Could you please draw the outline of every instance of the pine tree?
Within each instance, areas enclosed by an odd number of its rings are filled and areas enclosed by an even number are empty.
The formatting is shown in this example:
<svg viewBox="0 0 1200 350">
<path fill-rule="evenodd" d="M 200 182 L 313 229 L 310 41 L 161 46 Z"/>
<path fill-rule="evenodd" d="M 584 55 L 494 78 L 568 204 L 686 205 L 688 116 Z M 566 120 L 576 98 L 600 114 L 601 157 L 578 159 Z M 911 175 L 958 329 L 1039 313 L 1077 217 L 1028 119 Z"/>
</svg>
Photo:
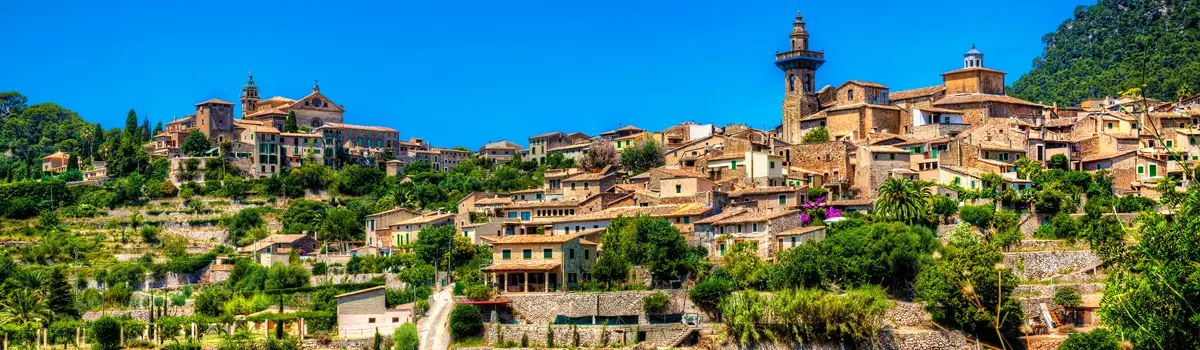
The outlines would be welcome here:
<svg viewBox="0 0 1200 350">
<path fill-rule="evenodd" d="M 293 133 L 298 132 L 299 128 L 298 127 L 296 116 L 294 111 L 289 111 L 284 124 L 284 132 Z"/>
<path fill-rule="evenodd" d="M 56 268 L 52 270 L 49 283 L 49 295 L 48 306 L 54 314 L 56 319 L 75 319 L 80 316 L 79 312 L 75 307 L 74 295 L 72 292 L 70 284 L 62 268 Z"/>
<path fill-rule="evenodd" d="M 79 168 L 79 160 L 77 155 L 75 154 L 70 154 L 68 160 L 67 165 L 67 169 L 70 170 L 78 170 Z"/>
<path fill-rule="evenodd" d="M 147 142 L 151 139 L 150 126 L 148 118 L 144 118 L 140 130 L 143 142 Z"/>
<path fill-rule="evenodd" d="M 126 119 L 124 132 L 130 134 L 137 135 L 138 129 L 138 125 L 137 116 L 135 110 L 131 109 L 128 113 Z"/>
<path fill-rule="evenodd" d="M 155 126 L 152 132 L 151 137 L 158 134 L 162 133 L 164 129 L 163 124 L 160 120 Z"/>
</svg>

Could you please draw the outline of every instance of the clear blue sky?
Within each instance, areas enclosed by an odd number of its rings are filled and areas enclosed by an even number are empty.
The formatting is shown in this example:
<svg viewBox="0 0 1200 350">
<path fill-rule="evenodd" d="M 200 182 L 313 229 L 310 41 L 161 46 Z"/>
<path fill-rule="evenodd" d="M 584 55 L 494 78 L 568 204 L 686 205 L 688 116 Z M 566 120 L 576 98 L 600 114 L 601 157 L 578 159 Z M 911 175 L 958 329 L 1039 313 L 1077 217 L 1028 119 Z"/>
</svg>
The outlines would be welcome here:
<svg viewBox="0 0 1200 350">
<path fill-rule="evenodd" d="M 827 62 L 816 74 L 818 85 L 838 85 L 849 79 L 875 81 L 898 90 L 939 84 L 941 72 L 961 67 L 962 54 L 974 43 L 985 53 L 986 67 L 1007 71 L 1009 85 L 1019 77 L 1041 51 L 1040 38 L 1071 16 L 1074 6 L 1094 2 L 1078 0 L 950 1 L 811 1 L 621 0 L 599 1 L 382 1 L 374 4 L 351 1 L 44 1 L 10 1 L 0 13 L 0 31 L 10 33 L 0 64 L 0 90 L 20 90 L 33 103 L 56 102 L 107 128 L 120 125 L 130 107 L 150 115 L 152 122 L 190 115 L 194 103 L 216 96 L 236 103 L 247 72 L 253 71 L 262 96 L 303 97 L 319 79 L 323 93 L 346 108 L 346 123 L 393 126 L 403 138 L 417 136 L 441 146 L 465 145 L 473 149 L 490 140 L 509 139 L 525 146 L 528 136 L 550 131 L 580 131 L 593 134 L 627 124 L 655 130 L 686 120 L 723 125 L 734 121 L 765 129 L 779 125 L 783 78 L 773 63 L 773 52 L 786 49 L 795 11 L 803 10 L 814 50 L 825 50 Z"/>
</svg>

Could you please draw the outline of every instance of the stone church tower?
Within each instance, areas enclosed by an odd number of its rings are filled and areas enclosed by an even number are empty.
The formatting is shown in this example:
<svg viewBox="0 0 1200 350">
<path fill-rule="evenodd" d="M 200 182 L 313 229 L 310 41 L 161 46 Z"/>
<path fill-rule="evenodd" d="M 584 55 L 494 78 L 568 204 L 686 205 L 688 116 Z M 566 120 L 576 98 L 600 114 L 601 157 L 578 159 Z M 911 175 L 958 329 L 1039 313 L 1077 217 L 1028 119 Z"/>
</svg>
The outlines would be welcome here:
<svg viewBox="0 0 1200 350">
<path fill-rule="evenodd" d="M 800 143 L 803 139 L 800 120 L 804 117 L 816 112 L 818 108 L 815 86 L 815 71 L 824 63 L 823 52 L 809 51 L 809 35 L 805 27 L 802 15 L 798 12 L 796 16 L 793 29 L 790 35 L 790 51 L 776 54 L 775 64 L 784 72 L 784 83 L 785 95 L 782 108 L 783 119 L 782 124 L 782 137 L 785 142 L 792 143 Z"/>
<path fill-rule="evenodd" d="M 250 72 L 249 75 L 248 80 L 244 86 L 240 97 L 241 105 L 241 114 L 244 119 L 246 115 L 254 112 L 258 104 L 261 100 L 258 91 L 258 89 L 254 82 L 252 72 Z"/>
</svg>

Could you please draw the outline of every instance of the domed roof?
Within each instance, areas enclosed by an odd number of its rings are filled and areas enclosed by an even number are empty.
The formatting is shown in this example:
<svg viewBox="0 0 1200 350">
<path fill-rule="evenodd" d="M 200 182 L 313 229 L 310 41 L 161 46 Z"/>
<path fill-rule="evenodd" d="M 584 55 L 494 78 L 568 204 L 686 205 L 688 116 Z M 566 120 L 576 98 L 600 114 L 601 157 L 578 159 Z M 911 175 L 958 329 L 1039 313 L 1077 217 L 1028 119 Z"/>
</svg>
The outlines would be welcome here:
<svg viewBox="0 0 1200 350">
<path fill-rule="evenodd" d="M 981 51 L 977 50 L 977 49 L 974 44 L 973 44 L 971 49 L 965 54 L 970 55 L 981 55 L 982 53 Z"/>
</svg>

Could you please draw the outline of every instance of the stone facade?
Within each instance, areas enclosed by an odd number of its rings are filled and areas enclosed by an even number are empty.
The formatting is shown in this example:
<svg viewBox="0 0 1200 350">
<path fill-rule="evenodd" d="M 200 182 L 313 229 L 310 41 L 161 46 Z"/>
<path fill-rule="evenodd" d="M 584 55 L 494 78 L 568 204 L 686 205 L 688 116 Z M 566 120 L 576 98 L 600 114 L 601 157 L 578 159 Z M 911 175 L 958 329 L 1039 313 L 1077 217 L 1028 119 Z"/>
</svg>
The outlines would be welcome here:
<svg viewBox="0 0 1200 350">
<path fill-rule="evenodd" d="M 845 141 L 830 141 L 830 142 L 807 144 L 799 144 L 782 148 L 791 157 L 787 160 L 789 165 L 813 171 L 822 174 L 822 180 L 827 183 L 839 179 L 847 179 L 853 176 L 848 155 L 851 144 Z"/>
</svg>

